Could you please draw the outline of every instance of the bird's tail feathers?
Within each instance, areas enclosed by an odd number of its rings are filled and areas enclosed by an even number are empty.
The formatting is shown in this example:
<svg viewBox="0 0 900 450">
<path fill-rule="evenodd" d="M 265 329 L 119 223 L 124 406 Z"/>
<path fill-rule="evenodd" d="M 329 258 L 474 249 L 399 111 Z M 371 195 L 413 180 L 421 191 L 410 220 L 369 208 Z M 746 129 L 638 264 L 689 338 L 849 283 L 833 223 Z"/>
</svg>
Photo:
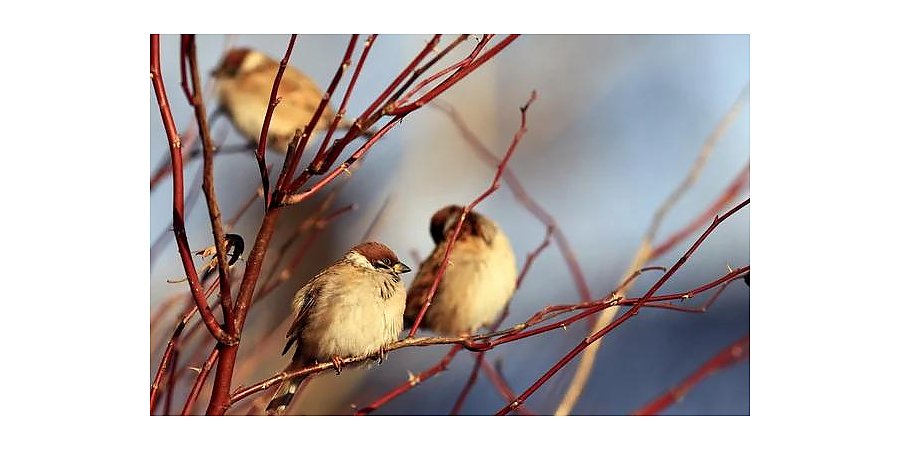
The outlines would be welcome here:
<svg viewBox="0 0 900 450">
<path fill-rule="evenodd" d="M 304 375 L 292 378 L 283 382 L 266 408 L 266 415 L 283 415 L 287 410 L 296 394 L 301 391 L 306 381 L 310 375 Z M 285 371 L 289 371 L 300 368 L 302 366 L 292 362 Z"/>
</svg>

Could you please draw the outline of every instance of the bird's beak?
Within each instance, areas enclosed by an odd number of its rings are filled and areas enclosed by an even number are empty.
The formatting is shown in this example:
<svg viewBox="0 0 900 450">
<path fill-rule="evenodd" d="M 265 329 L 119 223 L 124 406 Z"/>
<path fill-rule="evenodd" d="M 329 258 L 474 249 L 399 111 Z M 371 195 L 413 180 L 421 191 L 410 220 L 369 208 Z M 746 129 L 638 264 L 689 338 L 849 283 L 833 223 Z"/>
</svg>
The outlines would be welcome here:
<svg viewBox="0 0 900 450">
<path fill-rule="evenodd" d="M 400 274 L 410 272 L 411 270 L 408 266 L 400 262 L 399 262 L 393 265 L 393 271 L 396 273 Z"/>
</svg>

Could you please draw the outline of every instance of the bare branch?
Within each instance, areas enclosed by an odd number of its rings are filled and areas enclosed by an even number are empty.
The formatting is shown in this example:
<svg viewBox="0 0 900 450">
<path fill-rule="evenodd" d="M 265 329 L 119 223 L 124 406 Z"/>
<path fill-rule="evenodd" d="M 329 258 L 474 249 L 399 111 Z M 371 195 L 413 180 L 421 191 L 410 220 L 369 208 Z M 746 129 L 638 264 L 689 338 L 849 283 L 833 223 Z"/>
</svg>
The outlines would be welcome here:
<svg viewBox="0 0 900 450">
<path fill-rule="evenodd" d="M 195 115 L 200 131 L 204 157 L 203 174 L 203 189 L 206 199 L 207 207 L 215 243 L 217 264 L 219 272 L 219 293 L 223 307 L 223 313 L 226 332 L 234 337 L 235 331 L 232 310 L 231 285 L 228 270 L 229 265 L 226 260 L 226 252 L 225 235 L 215 190 L 213 160 L 214 149 L 207 119 L 205 104 L 202 98 L 199 73 L 196 54 L 196 41 L 194 36 L 190 36 L 187 43 L 187 55 L 189 63 L 194 96 L 190 103 L 194 106 Z"/>
<path fill-rule="evenodd" d="M 269 184 L 269 176 L 266 161 L 265 151 L 268 141 L 268 132 L 275 110 L 281 99 L 277 96 L 283 75 L 290 59 L 291 54 L 297 38 L 297 34 L 292 34 L 283 58 L 282 59 L 275 77 L 269 99 L 269 102 L 261 129 L 255 154 L 260 174 L 263 191 L 263 198 L 266 209 L 268 209 L 270 201 Z"/>
<path fill-rule="evenodd" d="M 184 195 L 181 144 L 168 101 L 160 69 L 159 48 L 159 35 L 151 35 L 151 79 L 157 99 L 169 143 L 171 157 L 173 165 L 173 229 L 181 258 L 195 302 L 204 322 L 212 335 L 220 342 L 226 345 L 232 345 L 236 343 L 236 338 L 225 332 L 212 313 L 204 295 L 193 263 L 190 249 L 185 230 L 184 213 Z"/>
<path fill-rule="evenodd" d="M 749 358 L 750 348 L 750 338 L 749 334 L 729 345 L 705 363 L 696 371 L 683 380 L 677 385 L 646 405 L 633 412 L 632 415 L 656 415 L 684 397 L 693 387 L 705 378 L 724 368 L 728 367 Z"/>
<path fill-rule="evenodd" d="M 447 370 L 449 364 L 458 352 L 462 349 L 462 345 L 456 345 L 434 366 L 425 371 L 415 375 L 410 374 L 409 380 L 365 407 L 357 410 L 354 415 L 367 415 L 390 401 L 440 372 Z"/>
</svg>

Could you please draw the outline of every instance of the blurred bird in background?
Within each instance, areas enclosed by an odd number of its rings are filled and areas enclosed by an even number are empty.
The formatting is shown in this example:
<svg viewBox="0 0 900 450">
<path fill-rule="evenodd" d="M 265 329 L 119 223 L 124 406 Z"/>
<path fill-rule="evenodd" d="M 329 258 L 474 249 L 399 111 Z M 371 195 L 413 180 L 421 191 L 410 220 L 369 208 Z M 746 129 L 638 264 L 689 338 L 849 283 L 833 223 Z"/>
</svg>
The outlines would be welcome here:
<svg viewBox="0 0 900 450">
<path fill-rule="evenodd" d="M 281 63 L 260 52 L 247 48 L 234 48 L 227 53 L 212 74 L 217 80 L 217 94 L 221 106 L 239 132 L 254 143 L 258 142 L 269 104 L 273 84 Z M 285 153 L 296 130 L 305 127 L 312 118 L 322 98 L 323 94 L 312 79 L 289 64 L 285 69 L 277 94 L 280 100 L 274 111 L 268 132 L 268 139 L 272 149 Z M 319 131 L 329 126 L 335 114 L 330 105 L 326 106 L 313 131 Z M 345 128 L 350 125 L 342 122 L 341 126 Z"/>
<path fill-rule="evenodd" d="M 465 218 L 459 235 L 452 249 L 450 260 L 422 322 L 422 326 L 442 335 L 459 335 L 471 333 L 482 327 L 493 323 L 508 303 L 515 289 L 517 272 L 514 254 L 508 238 L 498 225 L 483 215 L 475 212 L 469 212 Z M 430 224 L 430 235 L 437 246 L 423 262 L 410 288 L 405 314 L 406 326 L 412 326 L 424 303 L 446 253 L 448 242 L 464 209 L 456 204 L 442 208 L 433 215 Z"/>
</svg>

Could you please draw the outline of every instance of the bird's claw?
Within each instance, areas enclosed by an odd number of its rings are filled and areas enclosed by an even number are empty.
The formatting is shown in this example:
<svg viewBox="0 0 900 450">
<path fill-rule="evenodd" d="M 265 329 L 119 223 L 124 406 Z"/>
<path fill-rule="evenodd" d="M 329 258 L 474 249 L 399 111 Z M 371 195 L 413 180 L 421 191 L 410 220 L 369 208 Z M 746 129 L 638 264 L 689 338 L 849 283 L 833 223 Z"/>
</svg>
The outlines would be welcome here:
<svg viewBox="0 0 900 450">
<path fill-rule="evenodd" d="M 340 375 L 340 374 L 342 370 L 343 363 L 341 358 L 337 356 L 331 357 L 331 361 L 337 374 Z"/>
</svg>

